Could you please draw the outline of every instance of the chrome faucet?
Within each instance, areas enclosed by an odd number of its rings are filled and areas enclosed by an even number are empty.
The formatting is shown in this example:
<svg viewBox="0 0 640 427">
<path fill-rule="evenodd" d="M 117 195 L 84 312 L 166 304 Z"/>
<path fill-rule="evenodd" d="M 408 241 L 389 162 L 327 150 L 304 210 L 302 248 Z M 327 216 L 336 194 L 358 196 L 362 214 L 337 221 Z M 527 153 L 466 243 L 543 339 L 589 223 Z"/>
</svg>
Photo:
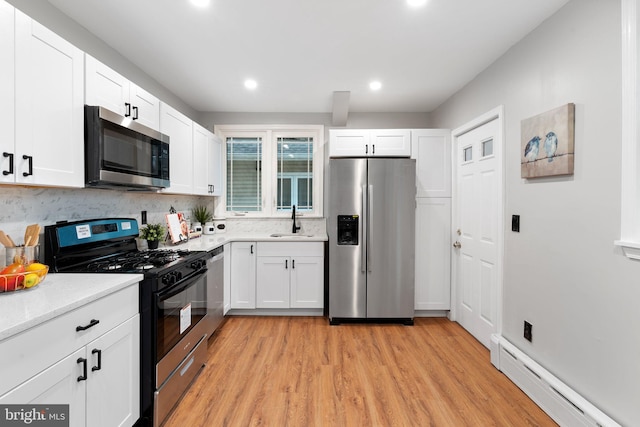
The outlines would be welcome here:
<svg viewBox="0 0 640 427">
<path fill-rule="evenodd" d="M 293 205 L 292 210 L 292 218 L 293 222 L 292 227 L 292 233 L 297 233 L 298 229 L 299 231 L 301 227 L 300 226 L 296 226 L 296 207 L 297 206 Z"/>
</svg>

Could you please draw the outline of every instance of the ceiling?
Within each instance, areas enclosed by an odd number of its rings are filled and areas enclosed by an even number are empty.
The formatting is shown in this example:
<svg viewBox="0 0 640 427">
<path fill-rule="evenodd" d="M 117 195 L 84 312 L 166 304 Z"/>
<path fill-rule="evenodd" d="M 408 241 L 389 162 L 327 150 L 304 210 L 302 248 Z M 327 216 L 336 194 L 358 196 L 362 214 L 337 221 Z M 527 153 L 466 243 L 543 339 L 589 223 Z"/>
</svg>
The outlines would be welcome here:
<svg viewBox="0 0 640 427">
<path fill-rule="evenodd" d="M 430 0 L 421 8 L 412 8 L 403 0 L 212 0 L 207 8 L 196 8 L 188 0 L 48 0 L 56 7 L 113 48 L 197 111 L 206 112 L 289 112 L 332 113 L 334 91 L 349 91 L 348 112 L 430 112 L 471 80 L 569 0 Z M 251 91 L 243 87 L 246 78 L 256 79 L 258 87 Z M 369 90 L 369 82 L 374 79 L 383 83 L 379 91 Z"/>
</svg>

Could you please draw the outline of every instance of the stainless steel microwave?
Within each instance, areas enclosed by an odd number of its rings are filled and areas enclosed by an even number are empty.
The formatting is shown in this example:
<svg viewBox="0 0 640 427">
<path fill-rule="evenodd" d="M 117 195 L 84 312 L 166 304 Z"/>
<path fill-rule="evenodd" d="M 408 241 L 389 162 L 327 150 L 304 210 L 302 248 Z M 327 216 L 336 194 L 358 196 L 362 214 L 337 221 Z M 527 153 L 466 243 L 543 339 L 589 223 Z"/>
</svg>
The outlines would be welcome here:
<svg viewBox="0 0 640 427">
<path fill-rule="evenodd" d="M 87 187 L 138 190 L 158 190 L 170 186 L 169 161 L 169 137 L 128 118 L 119 115 L 103 107 L 85 105 L 85 183 Z"/>
</svg>

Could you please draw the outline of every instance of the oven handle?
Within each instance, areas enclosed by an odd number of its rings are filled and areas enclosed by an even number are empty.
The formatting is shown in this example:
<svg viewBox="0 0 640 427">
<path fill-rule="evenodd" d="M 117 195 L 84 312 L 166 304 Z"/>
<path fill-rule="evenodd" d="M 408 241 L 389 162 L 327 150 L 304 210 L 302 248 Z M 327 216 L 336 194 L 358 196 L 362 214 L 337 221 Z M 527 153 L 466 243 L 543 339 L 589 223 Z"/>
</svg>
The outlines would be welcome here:
<svg viewBox="0 0 640 427">
<path fill-rule="evenodd" d="M 191 286 L 204 275 L 205 275 L 208 269 L 201 269 L 198 273 L 183 280 L 173 285 L 167 289 L 161 291 L 157 293 L 157 297 L 163 299 L 171 298 L 176 295 L 185 290 Z"/>
</svg>

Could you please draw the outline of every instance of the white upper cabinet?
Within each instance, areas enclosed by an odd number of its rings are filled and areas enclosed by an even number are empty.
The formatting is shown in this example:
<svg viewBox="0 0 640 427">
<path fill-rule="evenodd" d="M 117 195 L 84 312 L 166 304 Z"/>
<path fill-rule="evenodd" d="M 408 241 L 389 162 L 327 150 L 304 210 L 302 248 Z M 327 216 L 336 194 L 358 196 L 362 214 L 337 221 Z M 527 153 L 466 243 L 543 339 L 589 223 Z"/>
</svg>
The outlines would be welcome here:
<svg viewBox="0 0 640 427">
<path fill-rule="evenodd" d="M 193 124 L 192 120 L 165 103 L 161 103 L 160 114 L 160 132 L 170 137 L 170 161 L 169 165 L 171 186 L 161 191 L 169 193 L 188 194 L 193 194 L 194 189 L 193 171 L 194 167 L 193 162 L 194 157 L 193 142 Z"/>
<path fill-rule="evenodd" d="M 210 192 L 209 173 L 209 146 L 212 133 L 205 128 L 195 122 L 193 125 L 193 194 L 204 195 L 208 195 Z"/>
<path fill-rule="evenodd" d="M 382 130 L 360 129 L 330 129 L 330 136 L 329 153 L 330 157 L 410 157 L 411 153 L 411 131 L 404 129 L 388 129 Z"/>
<path fill-rule="evenodd" d="M 84 59 L 82 51 L 19 11 L 15 10 L 15 135 L 13 142 L 3 142 L 2 171 L 0 177 L 3 181 L 31 185 L 84 187 L 84 143 L 83 84 L 84 80 L 83 65 Z M 6 6 L 3 5 L 2 19 L 6 20 Z M 9 162 L 13 162 L 13 172 L 9 172 Z M 3 110 L 9 104 L 3 99 Z M 2 37 L 6 37 L 3 24 Z M 3 56 L 6 41 L 3 39 Z M 7 67 L 3 61 L 1 68 Z"/>
<path fill-rule="evenodd" d="M 142 124 L 155 130 L 160 130 L 160 101 L 148 92 L 133 83 L 118 73 L 86 53 L 85 68 L 86 89 L 84 102 L 88 105 L 99 105 L 125 117 L 130 117 Z"/>
<path fill-rule="evenodd" d="M 9 165 L 15 161 L 15 87 L 14 83 L 15 69 L 15 62 L 14 7 L 5 2 L 0 0 L 0 95 L 0 139 L 0 149 L 2 152 L 0 159 L 0 163 L 3 174 L 0 174 L 0 181 L 5 182 L 15 182 L 15 174 L 9 174 Z"/>
<path fill-rule="evenodd" d="M 201 195 L 217 196 L 222 194 L 221 161 L 221 139 L 202 126 L 194 122 L 193 125 L 193 189 L 192 194 Z"/>
<path fill-rule="evenodd" d="M 210 138 L 208 147 L 209 153 L 208 157 L 209 159 L 209 179 L 208 181 L 210 186 L 209 190 L 209 194 L 213 196 L 222 196 L 222 187 L 223 183 L 222 176 L 222 145 L 223 147 L 222 140 L 218 136 L 212 133 Z"/>
<path fill-rule="evenodd" d="M 411 131 L 412 155 L 410 156 L 416 160 L 416 167 L 417 193 L 416 197 L 451 197 L 451 148 L 450 139 L 451 131 L 446 129 L 420 129 Z"/>
</svg>

